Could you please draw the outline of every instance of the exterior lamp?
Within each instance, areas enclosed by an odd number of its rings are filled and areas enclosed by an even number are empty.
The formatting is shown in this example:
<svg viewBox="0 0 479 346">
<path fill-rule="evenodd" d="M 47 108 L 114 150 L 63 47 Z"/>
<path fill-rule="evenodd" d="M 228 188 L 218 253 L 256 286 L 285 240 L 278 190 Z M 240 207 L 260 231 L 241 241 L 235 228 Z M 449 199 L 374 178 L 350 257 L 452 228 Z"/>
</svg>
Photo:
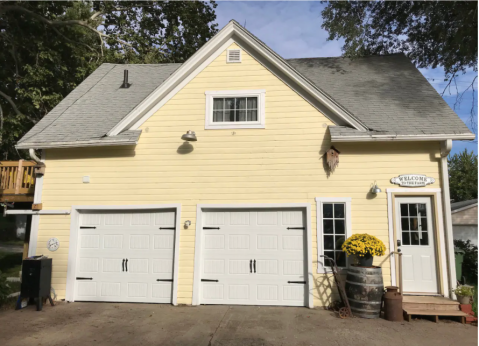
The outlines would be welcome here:
<svg viewBox="0 0 479 346">
<path fill-rule="evenodd" d="M 181 139 L 187 141 L 197 141 L 197 138 L 194 131 L 189 130 L 183 135 L 182 135 Z"/>
<path fill-rule="evenodd" d="M 377 194 L 383 191 L 378 187 L 376 180 L 374 183 L 374 185 L 371 189 L 371 193 L 373 194 Z"/>
</svg>

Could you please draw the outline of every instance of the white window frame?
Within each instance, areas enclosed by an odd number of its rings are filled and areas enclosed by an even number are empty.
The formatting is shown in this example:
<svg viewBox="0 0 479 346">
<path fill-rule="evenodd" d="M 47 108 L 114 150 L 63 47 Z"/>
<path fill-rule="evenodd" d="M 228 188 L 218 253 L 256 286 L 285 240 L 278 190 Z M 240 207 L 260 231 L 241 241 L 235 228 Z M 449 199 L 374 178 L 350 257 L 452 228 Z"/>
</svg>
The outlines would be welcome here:
<svg viewBox="0 0 479 346">
<path fill-rule="evenodd" d="M 352 235 L 352 229 L 351 206 L 351 197 L 316 197 L 316 201 L 317 233 L 318 261 L 317 274 L 331 273 L 331 268 L 328 266 L 324 266 L 324 258 L 319 256 L 324 255 L 323 220 L 323 209 L 322 207 L 324 203 L 345 203 L 345 219 L 346 235 L 346 239 Z M 346 267 L 339 267 L 339 269 L 345 269 L 349 266 L 349 262 L 347 259 Z"/>
<path fill-rule="evenodd" d="M 212 91 L 205 91 L 206 99 L 205 129 L 235 129 L 258 128 L 265 128 L 265 97 L 266 91 L 262 89 L 258 90 L 234 90 Z M 257 97 L 258 101 L 258 121 L 234 122 L 213 122 L 213 101 L 214 97 L 228 98 L 251 97 Z"/>
</svg>

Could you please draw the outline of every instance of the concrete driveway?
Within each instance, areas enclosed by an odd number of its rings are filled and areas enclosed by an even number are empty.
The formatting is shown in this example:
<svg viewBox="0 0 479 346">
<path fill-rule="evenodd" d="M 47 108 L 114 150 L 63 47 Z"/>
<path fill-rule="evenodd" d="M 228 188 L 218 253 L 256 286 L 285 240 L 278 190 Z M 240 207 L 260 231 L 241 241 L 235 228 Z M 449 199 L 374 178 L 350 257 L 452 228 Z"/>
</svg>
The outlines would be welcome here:
<svg viewBox="0 0 479 346">
<path fill-rule="evenodd" d="M 99 303 L 62 303 L 55 307 L 45 306 L 43 312 L 36 312 L 34 305 L 20 311 L 8 311 L 0 312 L 0 339 L 3 346 L 35 345 L 62 346 L 106 345 L 123 346 L 141 345 L 244 346 L 283 345 L 287 346 L 302 345 L 388 346 L 399 345 L 409 346 L 422 345 L 477 345 L 477 327 L 466 325 L 451 321 L 442 321 L 437 324 L 427 320 L 417 320 L 412 322 L 394 323 L 380 319 L 376 320 L 353 319 L 341 320 L 332 313 L 320 309 L 270 307 L 221 306 L 177 307 L 166 305 Z"/>
</svg>

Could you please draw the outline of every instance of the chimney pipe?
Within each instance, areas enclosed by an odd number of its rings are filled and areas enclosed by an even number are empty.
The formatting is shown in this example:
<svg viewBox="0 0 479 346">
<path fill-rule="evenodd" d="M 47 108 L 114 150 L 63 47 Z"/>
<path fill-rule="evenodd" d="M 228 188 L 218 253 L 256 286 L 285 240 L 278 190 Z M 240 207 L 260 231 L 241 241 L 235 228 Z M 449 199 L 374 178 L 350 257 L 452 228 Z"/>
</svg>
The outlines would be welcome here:
<svg viewBox="0 0 479 346">
<path fill-rule="evenodd" d="M 129 83 L 128 82 L 128 70 L 124 70 L 124 80 L 122 85 L 121 88 L 129 88 L 131 84 Z"/>
</svg>

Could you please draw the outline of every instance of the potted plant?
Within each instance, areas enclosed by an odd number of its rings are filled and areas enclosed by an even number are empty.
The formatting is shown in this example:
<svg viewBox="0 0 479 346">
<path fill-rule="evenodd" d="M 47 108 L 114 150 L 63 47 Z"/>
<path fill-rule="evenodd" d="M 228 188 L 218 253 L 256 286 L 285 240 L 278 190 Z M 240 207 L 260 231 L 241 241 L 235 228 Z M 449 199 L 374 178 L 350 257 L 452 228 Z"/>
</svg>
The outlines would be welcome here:
<svg viewBox="0 0 479 346">
<path fill-rule="evenodd" d="M 354 234 L 345 241 L 342 246 L 342 250 L 349 256 L 354 256 L 356 260 L 356 264 L 359 266 L 368 267 L 372 266 L 374 256 L 382 256 L 385 254 L 386 248 L 383 242 L 379 239 L 371 235 L 367 234 Z"/>
<path fill-rule="evenodd" d="M 452 290 L 457 297 L 457 301 L 461 304 L 470 304 L 471 298 L 474 294 L 474 290 L 472 286 L 464 285 L 459 285 L 456 289 Z"/>
</svg>

